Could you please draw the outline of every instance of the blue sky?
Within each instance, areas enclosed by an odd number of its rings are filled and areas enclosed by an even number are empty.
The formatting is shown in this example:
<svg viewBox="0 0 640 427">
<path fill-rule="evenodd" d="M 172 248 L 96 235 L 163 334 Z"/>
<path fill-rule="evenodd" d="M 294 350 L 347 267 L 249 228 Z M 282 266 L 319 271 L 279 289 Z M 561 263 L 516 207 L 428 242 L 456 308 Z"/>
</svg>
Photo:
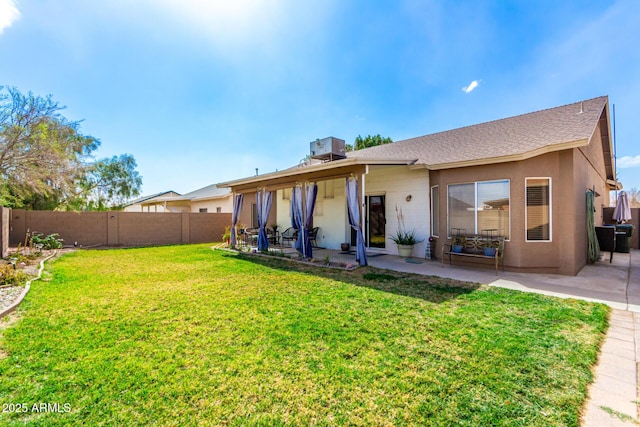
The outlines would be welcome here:
<svg viewBox="0 0 640 427">
<path fill-rule="evenodd" d="M 332 135 L 352 143 L 356 135 L 379 134 L 398 140 L 608 95 L 616 110 L 616 138 L 619 178 L 627 188 L 640 188 L 640 9 L 637 0 L 603 1 L 498 1 L 237 0 L 221 1 L 211 0 L 0 0 L 0 83 L 43 96 L 49 94 L 66 107 L 65 116 L 82 122 L 81 131 L 103 141 L 97 157 L 129 153 L 136 157 L 145 195 L 172 189 L 184 193 L 214 183 L 273 171 L 295 165 L 309 152 L 309 141 Z"/>
</svg>

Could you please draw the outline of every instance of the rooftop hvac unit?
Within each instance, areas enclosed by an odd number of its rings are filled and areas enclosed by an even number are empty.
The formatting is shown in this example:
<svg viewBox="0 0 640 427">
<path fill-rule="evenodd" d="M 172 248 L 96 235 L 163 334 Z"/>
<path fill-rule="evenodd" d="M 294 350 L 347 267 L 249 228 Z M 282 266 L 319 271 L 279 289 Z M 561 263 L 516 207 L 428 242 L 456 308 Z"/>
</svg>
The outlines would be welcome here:
<svg viewBox="0 0 640 427">
<path fill-rule="evenodd" d="M 326 137 L 328 138 L 318 139 L 310 143 L 310 154 L 311 158 L 326 161 L 332 161 L 346 158 L 345 149 L 345 141 L 334 137 Z"/>
</svg>

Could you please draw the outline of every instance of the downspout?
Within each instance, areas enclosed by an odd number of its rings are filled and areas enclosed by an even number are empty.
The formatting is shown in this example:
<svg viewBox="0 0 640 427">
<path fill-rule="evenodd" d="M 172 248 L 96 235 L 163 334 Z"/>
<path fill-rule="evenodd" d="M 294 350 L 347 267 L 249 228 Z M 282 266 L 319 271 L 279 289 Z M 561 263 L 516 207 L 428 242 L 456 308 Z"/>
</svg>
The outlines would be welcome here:
<svg viewBox="0 0 640 427">
<path fill-rule="evenodd" d="M 613 160 L 613 168 L 615 187 L 616 202 L 617 204 L 618 196 L 618 192 L 617 169 L 617 159 L 616 136 L 616 131 L 615 108 L 615 104 L 613 104 L 613 143 L 614 147 Z"/>
</svg>

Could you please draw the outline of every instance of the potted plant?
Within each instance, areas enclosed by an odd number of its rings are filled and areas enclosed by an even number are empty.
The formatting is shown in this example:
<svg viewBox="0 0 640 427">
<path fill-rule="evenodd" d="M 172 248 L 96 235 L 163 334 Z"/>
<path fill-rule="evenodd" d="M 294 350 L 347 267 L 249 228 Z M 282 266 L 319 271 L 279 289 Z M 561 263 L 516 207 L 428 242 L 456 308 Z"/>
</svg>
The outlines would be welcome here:
<svg viewBox="0 0 640 427">
<path fill-rule="evenodd" d="M 411 256 L 414 245 L 422 241 L 418 240 L 415 235 L 415 230 L 406 230 L 402 210 L 396 206 L 396 211 L 398 222 L 398 229 L 395 235 L 389 237 L 394 242 L 395 242 L 398 248 L 399 255 L 406 258 Z"/>
<path fill-rule="evenodd" d="M 389 238 L 396 243 L 400 256 L 405 257 L 410 257 L 412 253 L 414 245 L 420 242 L 415 235 L 415 230 L 408 231 L 399 229 L 395 234 Z"/>
<path fill-rule="evenodd" d="M 466 237 L 464 236 L 456 236 L 452 238 L 452 251 L 456 253 L 462 253 L 463 249 L 464 249 L 464 245 L 466 241 Z"/>
<path fill-rule="evenodd" d="M 491 241 L 483 248 L 484 254 L 485 256 L 494 257 L 499 246 L 499 242 L 497 241 Z"/>
<path fill-rule="evenodd" d="M 230 242 L 231 230 L 231 226 L 225 226 L 225 231 L 223 235 L 220 237 L 222 237 L 222 241 L 227 243 L 229 246 Z"/>
</svg>

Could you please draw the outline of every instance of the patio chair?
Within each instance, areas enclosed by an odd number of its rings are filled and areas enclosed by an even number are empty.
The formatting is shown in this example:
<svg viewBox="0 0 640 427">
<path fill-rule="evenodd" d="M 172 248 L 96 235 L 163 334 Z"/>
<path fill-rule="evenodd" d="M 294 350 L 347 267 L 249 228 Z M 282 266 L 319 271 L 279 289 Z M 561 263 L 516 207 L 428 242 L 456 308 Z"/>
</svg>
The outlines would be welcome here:
<svg viewBox="0 0 640 427">
<path fill-rule="evenodd" d="M 595 229 L 597 238 L 601 251 L 606 251 L 610 252 L 610 263 L 612 263 L 613 254 L 616 248 L 616 232 L 614 226 L 596 226 Z"/>
<path fill-rule="evenodd" d="M 288 227 L 281 235 L 282 243 L 283 247 L 287 242 L 296 241 L 298 236 L 298 230 L 293 228 L 294 227 Z"/>
<path fill-rule="evenodd" d="M 319 228 L 320 227 L 315 227 L 309 232 L 309 236 L 310 242 L 312 247 L 319 247 L 317 246 L 317 242 L 316 240 Z"/>
<path fill-rule="evenodd" d="M 259 229 L 257 228 L 246 228 L 245 230 L 246 242 L 247 245 L 257 245 L 258 235 Z"/>
</svg>

